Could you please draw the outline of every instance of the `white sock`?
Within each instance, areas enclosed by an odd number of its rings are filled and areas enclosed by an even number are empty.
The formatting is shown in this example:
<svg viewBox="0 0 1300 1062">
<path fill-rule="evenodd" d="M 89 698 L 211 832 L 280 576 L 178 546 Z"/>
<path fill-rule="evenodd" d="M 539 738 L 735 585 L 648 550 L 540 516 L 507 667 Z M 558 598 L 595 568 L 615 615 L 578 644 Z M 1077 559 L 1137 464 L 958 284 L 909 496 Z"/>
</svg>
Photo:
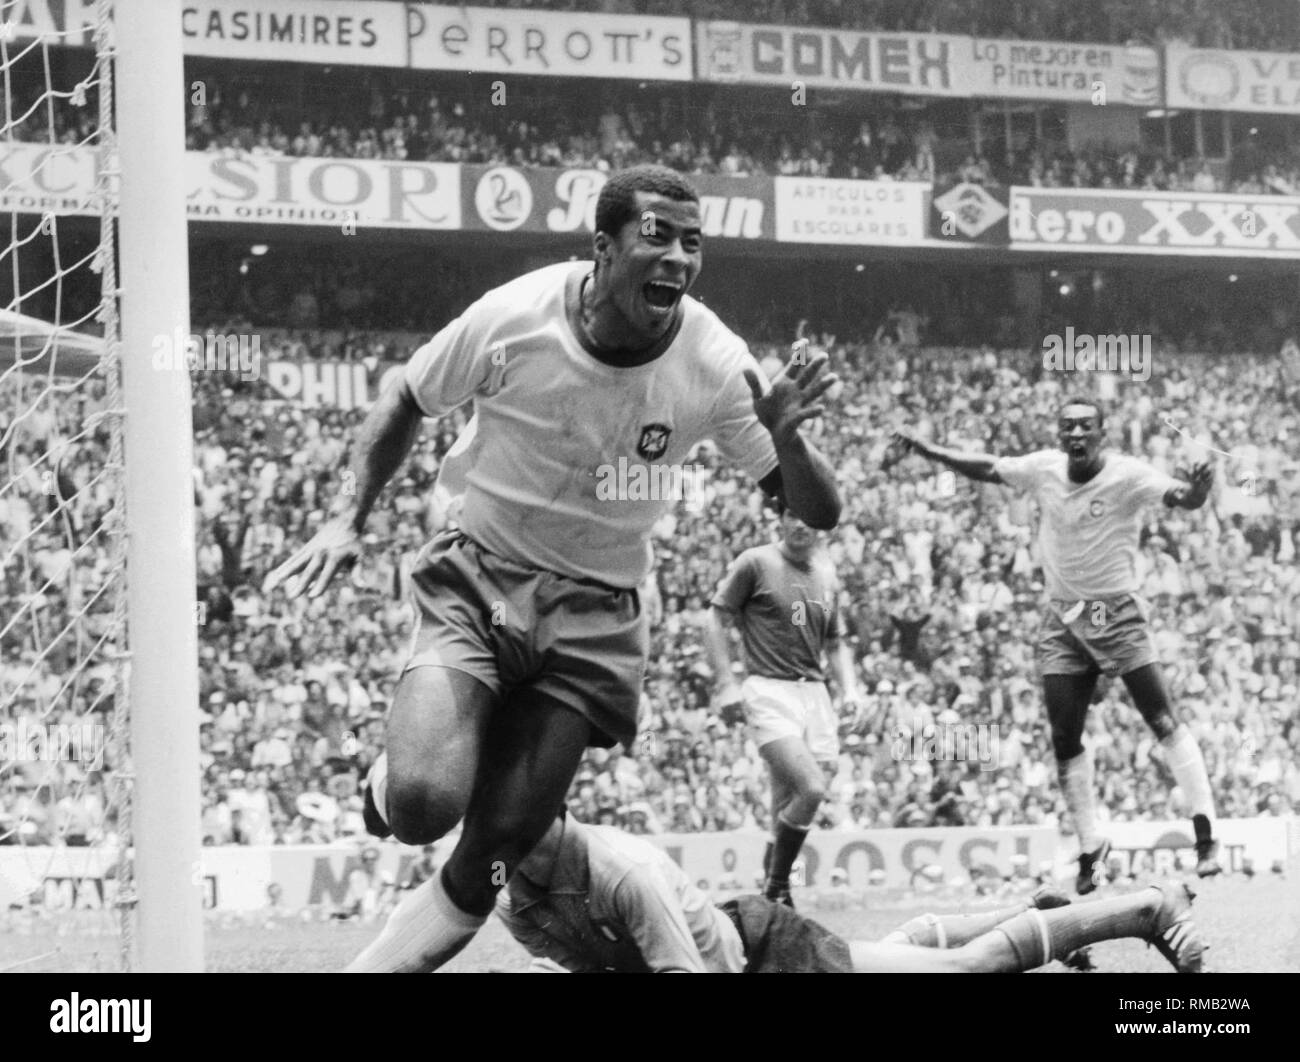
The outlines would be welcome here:
<svg viewBox="0 0 1300 1062">
<path fill-rule="evenodd" d="M 367 777 L 367 782 L 370 788 L 374 804 L 380 817 L 386 825 L 391 826 L 387 804 L 387 791 L 388 771 L 387 756 L 386 751 L 380 754 L 373 764 Z"/>
<path fill-rule="evenodd" d="M 1187 727 L 1179 725 L 1168 739 L 1161 741 L 1166 757 L 1167 764 L 1188 801 L 1193 815 L 1200 814 L 1212 819 L 1214 814 L 1212 793 L 1204 760 L 1199 746 Z"/>
<path fill-rule="evenodd" d="M 457 908 L 447 895 L 442 883 L 442 874 L 438 873 L 410 893 L 394 910 L 377 938 L 347 967 L 345 972 L 358 973 L 403 972 L 430 972 L 448 961 L 464 947 L 486 921 L 486 916 L 472 915 Z"/>
<path fill-rule="evenodd" d="M 1079 755 L 1067 761 L 1057 760 L 1058 776 L 1067 807 L 1070 811 L 1074 820 L 1081 852 L 1093 852 L 1100 842 L 1095 827 L 1093 766 L 1090 752 L 1086 749 Z"/>
</svg>

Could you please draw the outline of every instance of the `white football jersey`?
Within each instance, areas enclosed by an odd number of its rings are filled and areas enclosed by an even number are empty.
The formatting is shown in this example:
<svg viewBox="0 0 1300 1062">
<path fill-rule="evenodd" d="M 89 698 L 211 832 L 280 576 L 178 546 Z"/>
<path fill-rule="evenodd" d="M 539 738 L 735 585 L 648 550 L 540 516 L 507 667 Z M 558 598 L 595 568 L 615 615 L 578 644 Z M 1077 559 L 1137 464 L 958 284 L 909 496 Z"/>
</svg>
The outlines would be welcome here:
<svg viewBox="0 0 1300 1062">
<path fill-rule="evenodd" d="M 591 357 L 572 332 L 565 310 L 566 286 L 592 270 L 590 261 L 544 267 L 487 293 L 412 355 L 405 377 L 423 413 L 436 418 L 473 399 L 477 423 L 458 440 L 448 489 L 465 487 L 460 527 L 490 552 L 532 567 L 627 588 L 636 587 L 648 570 L 647 542 L 653 523 L 680 497 L 689 453 L 699 441 L 712 438 L 722 455 L 759 480 L 778 467 L 772 437 L 757 419 L 743 370 L 750 369 L 768 386 L 745 343 L 691 296 L 682 298 L 682 324 L 672 344 L 653 362 L 632 368 L 616 368 Z"/>
<path fill-rule="evenodd" d="M 1102 470 L 1087 484 L 1076 484 L 1068 479 L 1068 455 L 1061 450 L 1044 450 L 1017 457 L 998 458 L 994 470 L 1010 487 L 1032 493 L 1040 508 L 1039 544 L 1048 597 L 1064 601 L 1098 600 L 1140 591 L 1137 564 L 1142 508 L 1159 501 L 1180 482 L 1142 461 L 1124 454 L 1108 453 Z"/>
</svg>

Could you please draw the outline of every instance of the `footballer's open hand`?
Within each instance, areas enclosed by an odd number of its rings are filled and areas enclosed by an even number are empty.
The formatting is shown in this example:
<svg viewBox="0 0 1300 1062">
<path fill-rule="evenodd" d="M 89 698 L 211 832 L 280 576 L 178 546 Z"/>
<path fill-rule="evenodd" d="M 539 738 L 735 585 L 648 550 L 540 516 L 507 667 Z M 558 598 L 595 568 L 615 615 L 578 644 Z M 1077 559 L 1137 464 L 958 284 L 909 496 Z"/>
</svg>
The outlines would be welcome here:
<svg viewBox="0 0 1300 1062">
<path fill-rule="evenodd" d="M 263 591 L 268 592 L 283 582 L 287 596 L 294 599 L 306 589 L 310 598 L 318 597 L 327 587 L 337 572 L 350 570 L 361 556 L 362 548 L 360 538 L 350 520 L 344 517 L 335 517 L 326 522 L 307 544 L 297 551 L 283 564 L 268 575 L 263 585 Z"/>
<path fill-rule="evenodd" d="M 818 401 L 839 380 L 835 374 L 826 372 L 830 359 L 824 351 L 812 354 L 807 340 L 800 340 L 793 345 L 791 358 L 772 381 L 770 389 L 764 394 L 757 373 L 746 369 L 744 375 L 753 396 L 755 413 L 778 445 L 793 438 L 802 423 L 824 415 L 825 407 Z"/>
</svg>

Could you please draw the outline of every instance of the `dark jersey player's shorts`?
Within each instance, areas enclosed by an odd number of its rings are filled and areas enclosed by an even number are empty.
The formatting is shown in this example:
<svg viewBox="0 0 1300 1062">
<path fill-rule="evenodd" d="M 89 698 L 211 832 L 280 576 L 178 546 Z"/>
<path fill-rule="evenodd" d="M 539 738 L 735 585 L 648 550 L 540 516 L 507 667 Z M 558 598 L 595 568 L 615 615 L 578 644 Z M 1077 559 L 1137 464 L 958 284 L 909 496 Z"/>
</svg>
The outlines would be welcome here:
<svg viewBox="0 0 1300 1062">
<path fill-rule="evenodd" d="M 1157 655 L 1150 635 L 1146 602 L 1137 595 L 1128 594 L 1108 599 L 1080 602 L 1050 601 L 1039 635 L 1036 652 L 1040 675 L 1063 675 L 1086 674 L 1098 670 L 1109 677 L 1122 676 L 1156 661 Z"/>
<path fill-rule="evenodd" d="M 840 937 L 785 905 L 754 895 L 745 895 L 718 905 L 736 927 L 745 949 L 747 973 L 852 973 L 853 969 L 849 945 Z"/>
<path fill-rule="evenodd" d="M 593 725 L 591 744 L 606 747 L 619 743 L 630 747 L 635 737 L 643 674 L 648 652 L 648 626 L 637 592 L 530 568 L 487 552 L 462 533 L 452 530 L 440 533 L 420 552 L 412 572 L 412 591 L 418 618 L 411 655 L 403 670 L 424 666 L 444 666 L 472 675 L 503 699 L 516 689 L 527 688 L 547 694 L 585 717 Z"/>
</svg>

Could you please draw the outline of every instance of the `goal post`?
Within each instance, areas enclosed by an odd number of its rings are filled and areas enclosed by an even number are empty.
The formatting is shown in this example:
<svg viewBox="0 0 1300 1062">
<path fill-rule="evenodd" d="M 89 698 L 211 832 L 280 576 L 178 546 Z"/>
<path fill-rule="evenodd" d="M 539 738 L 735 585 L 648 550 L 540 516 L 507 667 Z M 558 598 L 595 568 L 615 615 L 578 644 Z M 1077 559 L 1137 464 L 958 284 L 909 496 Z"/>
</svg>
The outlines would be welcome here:
<svg viewBox="0 0 1300 1062">
<path fill-rule="evenodd" d="M 191 385 L 188 373 L 153 368 L 155 342 L 189 336 L 189 282 L 186 221 L 184 80 L 180 5 L 171 0 L 129 0 L 114 5 L 115 154 L 117 162 L 121 396 L 124 408 L 124 479 L 127 537 L 127 622 L 130 650 L 128 691 L 132 771 L 130 831 L 134 847 L 133 877 L 135 968 L 145 972 L 197 972 L 203 969 L 200 766 L 199 762 L 195 534 Z"/>
</svg>

